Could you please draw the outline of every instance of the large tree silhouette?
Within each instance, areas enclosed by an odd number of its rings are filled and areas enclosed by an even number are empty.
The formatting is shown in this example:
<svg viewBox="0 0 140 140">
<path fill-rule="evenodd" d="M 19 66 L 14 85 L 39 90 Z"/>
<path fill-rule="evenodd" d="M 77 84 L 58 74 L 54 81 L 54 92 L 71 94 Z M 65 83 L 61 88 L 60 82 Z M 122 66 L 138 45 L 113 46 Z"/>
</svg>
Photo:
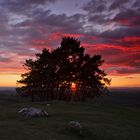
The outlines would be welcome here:
<svg viewBox="0 0 140 140">
<path fill-rule="evenodd" d="M 104 88 L 106 88 L 110 83 L 110 81 L 104 71 L 99 68 L 103 64 L 104 60 L 102 60 L 101 55 L 97 55 L 89 56 L 91 55 L 85 53 L 85 49 L 84 48 L 80 46 L 80 41 L 74 38 L 68 37 L 64 37 L 61 42 L 60 47 L 59 47 L 54 50 L 50 52 L 49 50 L 45 49 L 43 49 L 41 53 L 37 54 L 36 55 L 36 59 L 34 60 L 30 59 L 25 61 L 24 66 L 27 70 L 27 72 L 21 75 L 22 79 L 17 82 L 24 85 L 19 89 L 24 89 L 24 91 L 28 90 L 28 94 L 35 92 L 31 90 L 36 89 L 46 89 L 46 90 L 44 94 L 47 94 L 48 90 L 47 89 L 62 89 L 60 95 L 64 90 L 65 89 L 70 89 L 73 83 L 74 83 L 77 89 L 81 92 L 86 90 L 86 91 L 90 91 L 90 94 L 87 92 L 87 96 L 92 97 L 96 95 L 100 95 Z M 38 96 L 40 96 L 40 92 L 39 91 Z"/>
</svg>

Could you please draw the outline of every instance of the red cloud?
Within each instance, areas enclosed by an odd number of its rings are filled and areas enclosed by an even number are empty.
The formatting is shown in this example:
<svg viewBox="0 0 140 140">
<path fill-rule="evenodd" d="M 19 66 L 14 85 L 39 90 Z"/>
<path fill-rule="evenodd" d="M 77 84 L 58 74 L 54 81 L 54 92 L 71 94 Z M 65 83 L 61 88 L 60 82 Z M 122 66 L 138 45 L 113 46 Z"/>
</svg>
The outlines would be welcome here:
<svg viewBox="0 0 140 140">
<path fill-rule="evenodd" d="M 132 42 L 136 42 L 140 41 L 140 37 L 126 37 L 125 36 L 124 41 Z"/>
<path fill-rule="evenodd" d="M 115 22 L 119 23 L 121 25 L 130 26 L 131 24 L 129 20 L 127 19 L 120 19 Z"/>
<path fill-rule="evenodd" d="M 140 23 L 140 16 L 138 16 L 134 15 L 136 16 L 132 15 L 134 16 L 127 18 L 129 17 L 125 18 L 127 17 L 119 17 L 113 20 L 114 21 L 117 23 L 121 24 L 119 25 L 128 26 L 138 26 Z"/>
<path fill-rule="evenodd" d="M 83 34 L 74 34 L 70 33 L 58 32 L 53 32 L 55 33 L 51 33 L 48 37 L 48 40 L 61 40 L 62 37 L 68 37 L 66 36 L 77 38 L 83 37 Z"/>
<path fill-rule="evenodd" d="M 66 33 L 62 33 L 63 36 L 67 36 L 77 38 L 83 37 L 85 35 L 81 34 L 74 34 Z"/>
<path fill-rule="evenodd" d="M 98 43 L 100 44 L 82 44 L 82 46 L 84 46 L 86 48 L 87 52 L 93 55 L 94 54 L 98 54 L 102 55 L 104 60 L 105 60 L 105 65 L 104 63 L 103 68 L 111 75 L 126 75 L 140 73 L 140 48 L 139 44 L 135 44 L 132 46 L 127 47 L 125 46 L 109 44 L 102 44 Z M 134 43 L 140 39 L 140 38 L 136 37 L 126 37 L 125 39 L 126 41 L 130 41 L 131 39 L 132 43 L 134 40 Z"/>
<path fill-rule="evenodd" d="M 82 46 L 86 48 L 90 48 L 93 47 L 94 48 L 95 46 L 95 49 L 102 50 L 102 49 L 111 48 L 119 49 L 123 51 L 127 51 L 131 49 L 129 48 L 127 48 L 120 45 L 106 44 L 102 44 L 98 43 L 100 44 L 82 44 Z"/>
<path fill-rule="evenodd" d="M 45 38 L 47 39 L 32 39 L 30 42 L 31 47 L 34 48 L 38 49 L 47 48 L 50 50 L 53 48 L 51 47 L 57 47 L 57 46 L 62 38 L 63 37 L 67 36 L 72 37 L 79 38 L 83 36 L 82 34 L 72 34 L 61 32 L 54 32 L 50 34 L 49 33 L 48 37 Z"/>
<path fill-rule="evenodd" d="M 50 50 L 53 48 L 50 46 L 49 47 L 48 40 L 39 39 L 41 40 L 37 39 L 35 40 L 31 40 L 29 48 L 35 49 L 33 48 L 41 50 L 44 48 L 48 48 L 46 49 Z"/>
</svg>

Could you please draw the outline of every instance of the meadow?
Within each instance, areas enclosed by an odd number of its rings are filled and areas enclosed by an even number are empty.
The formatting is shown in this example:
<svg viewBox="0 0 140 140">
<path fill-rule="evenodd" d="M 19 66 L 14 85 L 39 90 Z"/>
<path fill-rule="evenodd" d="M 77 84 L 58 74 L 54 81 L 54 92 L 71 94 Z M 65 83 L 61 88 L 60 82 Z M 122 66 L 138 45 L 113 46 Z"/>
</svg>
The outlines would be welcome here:
<svg viewBox="0 0 140 140">
<path fill-rule="evenodd" d="M 24 99 L 16 95 L 9 91 L 4 89 L 0 91 L 0 140 L 139 140 L 140 138 L 140 89 L 135 90 L 131 89 L 132 90 L 111 90 L 110 96 L 108 95 L 94 99 L 93 101 L 89 101 L 84 103 L 78 102 L 72 102 L 56 101 L 50 102 L 50 106 L 47 106 L 46 103 L 35 102 L 31 102 L 30 99 Z M 39 118 L 25 118 L 18 113 L 19 110 L 24 107 L 35 107 L 39 108 L 46 109 L 51 116 L 47 118 L 43 117 Z M 76 121 L 80 122 L 83 127 L 81 134 L 72 132 L 68 130 L 66 126 L 71 121 Z M 11 94 L 5 94 L 9 92 Z"/>
</svg>

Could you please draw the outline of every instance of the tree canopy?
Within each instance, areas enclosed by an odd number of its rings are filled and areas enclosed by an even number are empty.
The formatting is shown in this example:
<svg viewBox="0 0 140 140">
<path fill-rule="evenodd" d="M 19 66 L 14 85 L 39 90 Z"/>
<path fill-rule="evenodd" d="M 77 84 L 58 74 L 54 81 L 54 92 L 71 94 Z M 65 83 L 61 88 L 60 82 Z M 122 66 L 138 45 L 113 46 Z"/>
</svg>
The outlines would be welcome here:
<svg viewBox="0 0 140 140">
<path fill-rule="evenodd" d="M 64 37 L 61 42 L 60 46 L 52 51 L 47 50 L 49 49 L 44 48 L 41 53 L 36 54 L 36 58 L 35 60 L 31 59 L 26 60 L 24 64 L 25 69 L 26 68 L 27 72 L 21 75 L 22 79 L 17 82 L 24 85 L 23 87 L 26 88 L 51 88 L 62 88 L 60 87 L 70 88 L 74 82 L 77 88 L 82 88 L 93 89 L 95 93 L 96 91 L 98 94 L 100 90 L 105 88 L 106 86 L 110 84 L 110 79 L 107 78 L 107 74 L 102 70 L 101 71 L 100 66 L 105 62 L 102 59 L 101 55 L 97 55 L 89 56 L 91 55 L 85 53 L 85 49 L 80 45 L 80 41 L 74 38 L 70 37 Z"/>
</svg>

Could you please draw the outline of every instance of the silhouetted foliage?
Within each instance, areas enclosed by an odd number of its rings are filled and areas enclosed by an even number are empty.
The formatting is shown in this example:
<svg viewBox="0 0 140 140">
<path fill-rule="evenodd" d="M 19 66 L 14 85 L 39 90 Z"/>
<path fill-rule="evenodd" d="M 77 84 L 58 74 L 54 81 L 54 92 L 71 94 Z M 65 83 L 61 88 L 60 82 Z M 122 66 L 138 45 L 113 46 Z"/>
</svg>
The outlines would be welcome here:
<svg viewBox="0 0 140 140">
<path fill-rule="evenodd" d="M 76 86 L 76 90 L 74 92 L 77 97 L 83 100 L 87 97 L 92 98 L 92 97 L 100 95 L 105 88 L 110 84 L 110 80 L 105 76 L 107 76 L 104 71 L 99 68 L 103 63 L 104 62 L 101 57 L 101 55 L 97 55 L 91 56 L 90 55 L 85 53 L 85 49 L 84 48 L 80 46 L 80 41 L 74 38 L 66 37 L 65 36 L 62 40 L 60 47 L 57 48 L 50 52 L 49 50 L 45 49 L 43 49 L 41 53 L 36 54 L 36 59 L 34 60 L 30 59 L 25 61 L 24 66 L 27 70 L 27 72 L 21 75 L 22 79 L 17 82 L 19 83 L 25 85 L 19 89 L 25 90 L 27 95 L 27 93 L 32 95 L 32 98 L 34 98 L 33 95 L 36 92 L 36 95 L 43 99 L 47 99 L 51 97 L 53 99 L 66 99 L 70 100 L 71 96 L 72 96 L 70 92 L 71 86 L 74 82 Z M 38 88 L 39 92 L 37 92 Z M 82 97 L 80 97 L 81 95 L 82 93 Z M 53 93 L 52 91 L 53 88 Z"/>
</svg>

